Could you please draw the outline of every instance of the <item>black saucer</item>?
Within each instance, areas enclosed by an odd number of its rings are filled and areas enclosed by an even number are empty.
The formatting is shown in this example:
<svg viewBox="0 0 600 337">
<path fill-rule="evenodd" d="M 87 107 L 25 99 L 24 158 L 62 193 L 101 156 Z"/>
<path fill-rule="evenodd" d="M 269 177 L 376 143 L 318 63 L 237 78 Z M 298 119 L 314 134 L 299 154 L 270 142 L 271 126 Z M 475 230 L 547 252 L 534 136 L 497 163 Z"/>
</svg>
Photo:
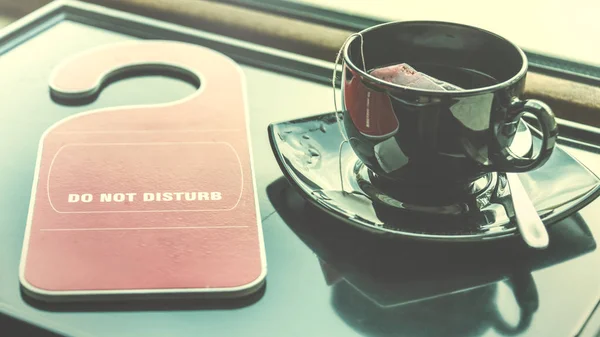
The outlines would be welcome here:
<svg viewBox="0 0 600 337">
<path fill-rule="evenodd" d="M 515 223 L 511 197 L 505 174 L 495 173 L 489 176 L 477 193 L 468 194 L 446 204 L 409 203 L 394 198 L 371 182 L 369 172 L 359 160 L 348 145 L 339 148 L 343 140 L 333 112 L 316 116 L 269 125 L 269 137 L 276 158 L 286 178 L 306 199 L 326 212 L 339 218 L 348 223 L 371 231 L 420 239 L 448 241 L 477 241 L 500 238 L 518 234 Z M 572 214 L 597 197 L 600 192 L 600 179 L 558 146 L 552 156 L 545 165 L 534 171 L 518 174 L 542 220 L 548 226 Z M 533 139 L 534 144 L 539 143 L 539 137 L 522 122 L 521 134 Z"/>
</svg>

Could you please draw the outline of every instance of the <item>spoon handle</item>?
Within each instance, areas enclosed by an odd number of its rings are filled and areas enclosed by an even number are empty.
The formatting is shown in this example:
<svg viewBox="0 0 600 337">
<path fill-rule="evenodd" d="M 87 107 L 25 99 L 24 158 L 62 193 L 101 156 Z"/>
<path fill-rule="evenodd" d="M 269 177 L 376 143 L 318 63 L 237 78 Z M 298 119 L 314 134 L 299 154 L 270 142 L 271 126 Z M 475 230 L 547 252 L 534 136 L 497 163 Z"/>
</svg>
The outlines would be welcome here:
<svg viewBox="0 0 600 337">
<path fill-rule="evenodd" d="M 532 248 L 543 249 L 547 247 L 549 243 L 549 237 L 546 229 L 518 176 L 516 173 L 506 173 L 510 188 L 517 225 L 517 226 L 524 241 Z"/>
</svg>

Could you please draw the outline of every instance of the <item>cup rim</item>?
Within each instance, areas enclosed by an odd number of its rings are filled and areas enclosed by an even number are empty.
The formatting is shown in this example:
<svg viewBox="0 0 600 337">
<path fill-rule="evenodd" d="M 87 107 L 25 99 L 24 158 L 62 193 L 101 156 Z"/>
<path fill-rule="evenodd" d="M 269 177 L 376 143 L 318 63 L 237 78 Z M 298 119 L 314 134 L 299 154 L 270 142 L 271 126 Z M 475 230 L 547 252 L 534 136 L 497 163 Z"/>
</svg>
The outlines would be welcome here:
<svg viewBox="0 0 600 337">
<path fill-rule="evenodd" d="M 520 81 L 526 74 L 528 70 L 528 60 L 523 50 L 509 40 L 493 32 L 477 27 L 465 24 L 443 21 L 421 20 L 413 20 L 409 21 L 391 21 L 372 26 L 362 30 L 358 33 L 362 34 L 379 29 L 386 26 L 399 25 L 422 24 L 445 25 L 467 28 L 479 31 L 502 40 L 514 48 L 520 54 L 522 61 L 522 65 L 520 70 L 508 80 L 489 86 L 458 91 L 445 91 L 426 89 L 421 89 L 393 83 L 382 80 L 369 74 L 361 69 L 352 62 L 348 54 L 350 45 L 360 36 L 356 35 L 347 40 L 343 48 L 343 60 L 345 64 L 354 71 L 360 74 L 361 77 L 366 78 L 375 83 L 381 86 L 392 89 L 398 89 L 415 93 L 445 96 L 463 96 L 491 92 L 508 87 Z"/>
</svg>

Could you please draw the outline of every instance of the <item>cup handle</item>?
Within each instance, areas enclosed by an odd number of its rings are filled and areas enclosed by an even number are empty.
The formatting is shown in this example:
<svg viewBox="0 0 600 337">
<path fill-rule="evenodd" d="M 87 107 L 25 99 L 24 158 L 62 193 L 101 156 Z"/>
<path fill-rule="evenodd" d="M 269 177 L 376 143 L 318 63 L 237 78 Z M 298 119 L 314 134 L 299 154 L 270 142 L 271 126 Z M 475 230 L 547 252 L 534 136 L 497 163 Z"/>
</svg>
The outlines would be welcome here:
<svg viewBox="0 0 600 337">
<path fill-rule="evenodd" d="M 539 296 L 535 282 L 531 274 L 527 272 L 523 272 L 508 279 L 508 284 L 512 290 L 517 303 L 520 309 L 520 316 L 518 324 L 514 325 L 510 325 L 501 318 L 500 314 L 496 310 L 496 319 L 494 323 L 494 329 L 504 335 L 509 336 L 517 335 L 528 329 L 532 321 L 533 317 L 539 306 Z"/>
<path fill-rule="evenodd" d="M 496 154 L 492 164 L 485 166 L 492 171 L 503 172 L 524 172 L 532 170 L 541 166 L 549 159 L 554 149 L 558 133 L 558 128 L 554 114 L 551 109 L 544 103 L 535 99 L 522 100 L 515 98 L 511 103 L 509 110 L 510 120 L 514 121 L 518 121 L 524 113 L 529 113 L 533 114 L 540 124 L 542 133 L 542 144 L 538 153 L 530 158 L 521 157 L 514 154 L 508 148 L 500 150 L 500 153 Z"/>
</svg>

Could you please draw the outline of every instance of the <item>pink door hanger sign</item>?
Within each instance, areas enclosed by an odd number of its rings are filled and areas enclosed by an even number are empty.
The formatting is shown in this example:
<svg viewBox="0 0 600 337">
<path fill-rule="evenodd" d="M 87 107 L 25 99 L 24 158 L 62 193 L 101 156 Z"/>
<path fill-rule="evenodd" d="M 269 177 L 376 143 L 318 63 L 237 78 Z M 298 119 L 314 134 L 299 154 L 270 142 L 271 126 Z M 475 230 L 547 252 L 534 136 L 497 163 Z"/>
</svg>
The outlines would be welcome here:
<svg viewBox="0 0 600 337">
<path fill-rule="evenodd" d="M 41 137 L 20 270 L 21 283 L 26 293 L 43 300 L 65 300 L 71 298 L 96 298 L 139 294 L 172 296 L 178 294 L 209 296 L 235 296 L 248 294 L 260 288 L 266 275 L 266 261 L 253 172 L 244 79 L 241 68 L 228 57 L 201 46 L 171 41 L 135 41 L 104 46 L 76 55 L 60 64 L 52 74 L 49 85 L 53 95 L 66 100 L 90 97 L 98 92 L 105 81 L 118 73 L 135 69 L 167 69 L 182 72 L 198 81 L 201 85 L 194 94 L 181 100 L 166 104 L 112 107 L 80 113 L 66 118 L 51 126 Z"/>
</svg>

